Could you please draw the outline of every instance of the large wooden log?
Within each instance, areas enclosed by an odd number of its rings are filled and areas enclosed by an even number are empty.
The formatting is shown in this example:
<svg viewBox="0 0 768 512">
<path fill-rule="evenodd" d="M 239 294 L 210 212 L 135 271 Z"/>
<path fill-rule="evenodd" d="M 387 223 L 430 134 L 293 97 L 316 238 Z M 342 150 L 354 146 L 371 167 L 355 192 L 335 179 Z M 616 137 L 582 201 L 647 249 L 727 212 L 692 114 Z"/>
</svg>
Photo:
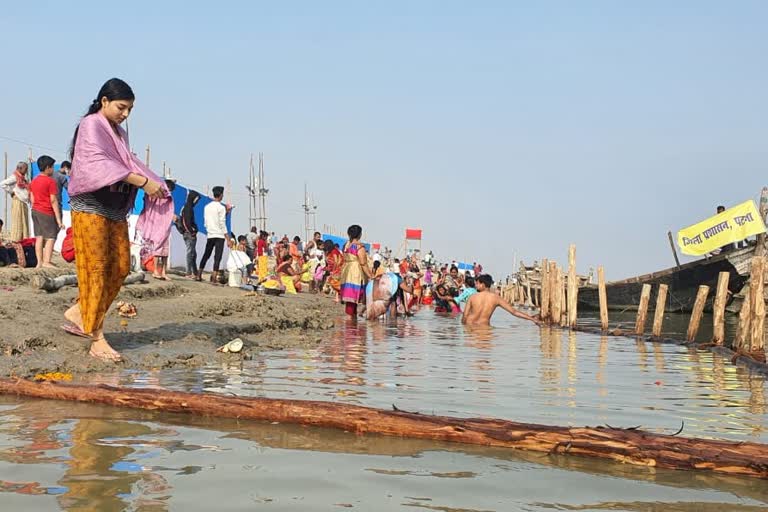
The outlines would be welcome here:
<svg viewBox="0 0 768 512">
<path fill-rule="evenodd" d="M 460 418 L 424 415 L 395 409 L 390 411 L 334 402 L 274 399 L 177 392 L 157 389 L 140 389 L 36 382 L 20 379 L 0 379 L 0 393 L 47 399 L 67 400 L 151 410 L 305 425 L 341 429 L 359 434 L 368 433 L 518 449 L 553 454 L 566 454 L 596 457 L 639 466 L 708 471 L 768 479 L 768 445 L 753 443 L 686 438 L 651 433 L 636 429 L 622 429 L 610 427 L 575 428 L 523 423 L 487 418 Z"/>
<path fill-rule="evenodd" d="M 31 285 L 36 288 L 49 292 L 53 292 L 57 291 L 65 286 L 77 286 L 78 282 L 76 275 L 63 275 L 55 277 L 48 277 L 41 275 L 35 275 L 30 281 Z M 136 272 L 128 275 L 125 279 L 123 284 L 125 285 L 143 282 L 145 278 L 145 274 L 142 272 Z"/>
</svg>

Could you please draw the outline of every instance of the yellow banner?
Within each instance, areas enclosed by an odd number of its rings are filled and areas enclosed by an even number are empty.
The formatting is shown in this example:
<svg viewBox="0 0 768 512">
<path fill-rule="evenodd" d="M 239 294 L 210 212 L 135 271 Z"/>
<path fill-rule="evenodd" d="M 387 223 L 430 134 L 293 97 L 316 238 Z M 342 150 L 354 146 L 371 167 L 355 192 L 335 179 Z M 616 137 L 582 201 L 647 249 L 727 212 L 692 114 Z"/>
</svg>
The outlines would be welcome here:
<svg viewBox="0 0 768 512">
<path fill-rule="evenodd" d="M 750 236 L 766 232 L 766 228 L 753 201 L 748 200 L 723 212 L 687 228 L 680 230 L 677 237 L 678 244 L 683 254 L 698 256 L 704 255 L 715 251 L 728 244 L 740 241 Z"/>
</svg>

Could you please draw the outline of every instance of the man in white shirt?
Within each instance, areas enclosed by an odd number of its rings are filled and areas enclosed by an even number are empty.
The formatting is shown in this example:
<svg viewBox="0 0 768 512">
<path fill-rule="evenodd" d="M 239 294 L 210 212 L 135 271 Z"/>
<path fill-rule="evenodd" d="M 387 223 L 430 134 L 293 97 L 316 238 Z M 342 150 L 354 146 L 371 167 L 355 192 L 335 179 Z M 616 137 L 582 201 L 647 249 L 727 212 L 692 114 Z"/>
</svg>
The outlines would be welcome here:
<svg viewBox="0 0 768 512">
<path fill-rule="evenodd" d="M 213 200 L 204 209 L 204 225 L 207 232 L 207 240 L 205 250 L 201 259 L 196 280 L 202 281 L 202 274 L 208 261 L 213 251 L 214 254 L 213 271 L 210 279 L 212 283 L 218 283 L 220 265 L 223 253 L 224 245 L 230 243 L 230 239 L 226 224 L 226 219 L 227 209 L 222 203 L 224 187 L 217 186 L 212 188 L 213 194 Z"/>
</svg>

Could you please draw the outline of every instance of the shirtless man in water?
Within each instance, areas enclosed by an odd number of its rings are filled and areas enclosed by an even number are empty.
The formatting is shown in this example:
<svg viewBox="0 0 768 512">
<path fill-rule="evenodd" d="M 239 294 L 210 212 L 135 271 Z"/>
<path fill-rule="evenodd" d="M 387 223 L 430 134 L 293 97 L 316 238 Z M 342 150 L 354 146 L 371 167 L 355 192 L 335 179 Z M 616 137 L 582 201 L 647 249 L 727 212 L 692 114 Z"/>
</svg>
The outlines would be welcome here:
<svg viewBox="0 0 768 512">
<path fill-rule="evenodd" d="M 534 322 L 538 325 L 540 321 L 538 317 L 533 317 L 515 309 L 514 307 L 496 293 L 492 292 L 493 280 L 490 275 L 485 274 L 476 278 L 475 282 L 478 293 L 471 296 L 468 301 L 462 317 L 462 323 L 469 325 L 490 325 L 490 318 L 498 306 L 517 317 Z"/>
</svg>

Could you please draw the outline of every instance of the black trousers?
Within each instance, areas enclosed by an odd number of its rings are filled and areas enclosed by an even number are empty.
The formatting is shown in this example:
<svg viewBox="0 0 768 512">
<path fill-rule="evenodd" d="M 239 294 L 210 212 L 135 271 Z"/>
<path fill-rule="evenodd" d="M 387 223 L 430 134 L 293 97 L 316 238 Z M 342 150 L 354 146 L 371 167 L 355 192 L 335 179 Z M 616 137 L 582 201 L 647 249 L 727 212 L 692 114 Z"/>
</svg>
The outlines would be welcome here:
<svg viewBox="0 0 768 512">
<path fill-rule="evenodd" d="M 199 266 L 200 273 L 204 270 L 209 258 L 210 258 L 212 251 L 214 254 L 213 271 L 219 271 L 221 261 L 225 242 L 225 239 L 219 238 L 207 238 L 205 249 Z"/>
</svg>

